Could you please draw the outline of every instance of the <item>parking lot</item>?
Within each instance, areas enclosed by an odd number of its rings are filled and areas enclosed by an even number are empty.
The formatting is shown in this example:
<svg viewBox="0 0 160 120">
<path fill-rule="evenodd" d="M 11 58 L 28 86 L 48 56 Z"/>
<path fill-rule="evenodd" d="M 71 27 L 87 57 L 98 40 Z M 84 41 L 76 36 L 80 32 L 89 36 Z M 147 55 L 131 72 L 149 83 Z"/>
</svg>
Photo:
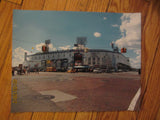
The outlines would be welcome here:
<svg viewBox="0 0 160 120">
<path fill-rule="evenodd" d="M 27 75 L 16 75 L 11 78 L 16 79 L 18 88 L 17 91 L 17 103 L 12 103 L 11 111 L 14 112 L 40 111 L 54 111 L 52 112 L 59 111 L 107 111 L 124 110 L 128 110 L 129 105 L 130 105 L 133 98 L 137 92 L 140 87 L 140 75 L 136 72 L 129 72 L 107 73 L 85 73 L 81 72 L 77 73 L 57 72 L 42 72 L 38 73 L 31 73 Z M 136 105 L 134 109 L 138 109 L 139 102 L 136 102 Z"/>
</svg>

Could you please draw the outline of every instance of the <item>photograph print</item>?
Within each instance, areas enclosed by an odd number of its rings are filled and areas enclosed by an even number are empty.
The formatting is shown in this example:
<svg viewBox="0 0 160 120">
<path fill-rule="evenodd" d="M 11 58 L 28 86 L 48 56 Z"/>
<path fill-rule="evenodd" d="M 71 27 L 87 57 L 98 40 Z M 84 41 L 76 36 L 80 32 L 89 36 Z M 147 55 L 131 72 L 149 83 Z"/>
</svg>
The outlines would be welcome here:
<svg viewBox="0 0 160 120">
<path fill-rule="evenodd" d="M 51 11 L 14 10 L 13 15 L 12 51 L 12 65 L 11 112 L 79 112 L 86 111 L 90 112 L 94 111 L 98 112 L 103 111 L 138 111 L 140 107 L 140 100 L 141 86 L 140 82 L 141 78 L 141 13 L 117 13 L 83 12 Z"/>
</svg>

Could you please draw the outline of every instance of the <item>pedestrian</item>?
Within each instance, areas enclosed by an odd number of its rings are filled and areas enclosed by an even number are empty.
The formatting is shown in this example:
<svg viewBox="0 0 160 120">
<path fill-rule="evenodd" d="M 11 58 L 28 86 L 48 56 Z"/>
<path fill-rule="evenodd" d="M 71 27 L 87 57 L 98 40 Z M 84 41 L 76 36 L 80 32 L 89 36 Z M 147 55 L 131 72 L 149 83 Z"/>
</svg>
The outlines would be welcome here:
<svg viewBox="0 0 160 120">
<path fill-rule="evenodd" d="M 139 76 L 141 73 L 141 69 L 138 69 Z"/>
<path fill-rule="evenodd" d="M 14 73 L 14 69 L 12 69 L 12 76 L 16 75 Z"/>
<path fill-rule="evenodd" d="M 27 69 L 27 75 L 30 74 L 30 70 L 28 66 Z"/>
<path fill-rule="evenodd" d="M 23 73 L 24 71 L 24 76 L 26 73 L 26 69 L 24 67 Z"/>
<path fill-rule="evenodd" d="M 39 69 L 37 67 L 36 72 L 37 70 L 37 74 L 39 74 Z"/>
</svg>

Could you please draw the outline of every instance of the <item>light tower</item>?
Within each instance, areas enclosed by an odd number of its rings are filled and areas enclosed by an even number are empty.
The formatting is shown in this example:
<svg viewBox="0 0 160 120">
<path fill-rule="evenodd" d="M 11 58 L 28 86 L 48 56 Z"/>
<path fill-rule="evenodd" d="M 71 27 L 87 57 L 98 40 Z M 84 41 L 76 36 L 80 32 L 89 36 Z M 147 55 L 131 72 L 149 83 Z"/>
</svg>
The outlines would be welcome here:
<svg viewBox="0 0 160 120">
<path fill-rule="evenodd" d="M 45 41 L 46 47 L 47 49 L 47 53 L 49 50 L 50 39 L 46 40 Z"/>
<path fill-rule="evenodd" d="M 81 49 L 83 52 L 83 49 L 85 53 L 85 46 L 87 42 L 87 37 L 77 37 L 77 43 L 73 45 L 75 46 L 77 51 L 74 53 L 74 66 L 82 66 L 84 62 L 84 58 L 85 59 L 83 54 L 79 52 L 81 52 Z"/>
<path fill-rule="evenodd" d="M 77 42 L 78 43 L 74 44 L 75 48 L 76 46 L 79 53 L 79 50 L 84 49 L 87 42 L 87 37 L 77 37 Z"/>
<path fill-rule="evenodd" d="M 82 45 L 85 46 L 87 42 L 87 37 L 77 37 L 77 43 L 78 45 Z"/>
<path fill-rule="evenodd" d="M 114 52 L 119 52 L 119 48 L 117 46 L 116 47 L 114 42 L 113 42 L 111 42 L 111 46 Z"/>
</svg>

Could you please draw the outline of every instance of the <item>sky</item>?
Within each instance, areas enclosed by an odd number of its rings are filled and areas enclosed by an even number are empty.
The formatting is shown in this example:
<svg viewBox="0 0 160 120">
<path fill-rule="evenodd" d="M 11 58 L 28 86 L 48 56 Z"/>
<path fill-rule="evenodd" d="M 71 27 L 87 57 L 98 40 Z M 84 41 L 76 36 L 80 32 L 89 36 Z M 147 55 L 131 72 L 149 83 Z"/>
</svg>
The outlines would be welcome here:
<svg viewBox="0 0 160 120">
<path fill-rule="evenodd" d="M 101 49 L 112 50 L 110 43 L 114 42 L 116 46 L 120 49 L 124 47 L 127 48 L 127 53 L 123 53 L 125 56 L 130 58 L 130 63 L 133 68 L 141 68 L 141 17 L 140 13 L 110 13 L 88 12 L 77 12 L 55 11 L 40 11 L 18 10 L 14 10 L 13 15 L 13 26 L 12 43 L 13 47 L 12 54 L 12 67 L 24 62 L 24 52 L 27 52 L 29 54 L 33 54 L 41 51 L 41 47 L 47 39 L 51 39 L 51 44 L 49 45 L 50 51 L 72 49 L 76 41 L 77 37 L 87 37 L 87 42 L 86 47 L 90 49 Z"/>
</svg>

